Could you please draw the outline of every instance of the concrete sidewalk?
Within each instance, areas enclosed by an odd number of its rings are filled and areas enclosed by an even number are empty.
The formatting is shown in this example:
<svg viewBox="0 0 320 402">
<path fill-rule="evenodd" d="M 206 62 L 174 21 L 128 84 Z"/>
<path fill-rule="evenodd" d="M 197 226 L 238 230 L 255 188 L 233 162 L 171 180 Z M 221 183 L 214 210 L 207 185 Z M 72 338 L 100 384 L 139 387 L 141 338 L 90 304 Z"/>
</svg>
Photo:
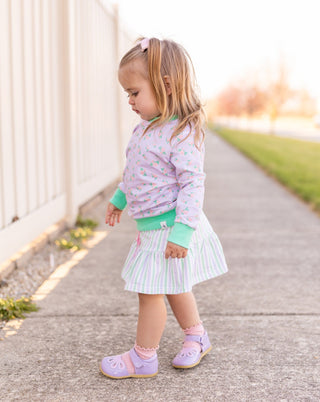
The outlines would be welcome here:
<svg viewBox="0 0 320 402">
<path fill-rule="evenodd" d="M 149 379 L 111 380 L 100 374 L 98 367 L 100 359 L 107 354 L 120 353 L 131 348 L 134 341 L 138 307 L 136 294 L 124 291 L 120 271 L 136 231 L 134 223 L 125 215 L 121 225 L 115 228 L 81 260 L 44 300 L 38 303 L 42 310 L 27 317 L 16 334 L 0 342 L 0 401 L 7 401 L 229 401 L 319 401 L 320 395 L 320 219 L 295 197 L 235 150 L 215 136 L 208 134 L 207 141 L 206 169 L 207 173 L 205 211 L 222 242 L 230 271 L 227 275 L 202 283 L 194 288 L 202 318 L 214 344 L 213 350 L 198 367 L 186 371 L 173 369 L 170 362 L 179 348 L 182 335 L 170 311 L 159 354 L 160 370 L 157 377 Z M 104 207 L 99 209 L 104 215 Z"/>
</svg>

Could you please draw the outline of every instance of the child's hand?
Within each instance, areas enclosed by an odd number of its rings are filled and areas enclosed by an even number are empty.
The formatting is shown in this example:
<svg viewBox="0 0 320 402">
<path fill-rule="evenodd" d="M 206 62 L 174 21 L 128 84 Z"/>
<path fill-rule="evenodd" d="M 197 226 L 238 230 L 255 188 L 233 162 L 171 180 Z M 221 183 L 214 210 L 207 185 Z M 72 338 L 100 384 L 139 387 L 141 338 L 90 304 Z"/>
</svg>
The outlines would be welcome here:
<svg viewBox="0 0 320 402">
<path fill-rule="evenodd" d="M 187 255 L 188 249 L 171 242 L 168 242 L 167 245 L 165 253 L 165 258 L 168 259 L 169 257 L 174 258 L 185 258 Z"/>
<path fill-rule="evenodd" d="M 114 226 L 116 222 L 117 223 L 120 223 L 120 218 L 123 211 L 114 206 L 112 203 L 109 203 L 107 209 L 106 213 L 105 222 L 107 224 L 109 224 L 109 226 Z"/>
</svg>

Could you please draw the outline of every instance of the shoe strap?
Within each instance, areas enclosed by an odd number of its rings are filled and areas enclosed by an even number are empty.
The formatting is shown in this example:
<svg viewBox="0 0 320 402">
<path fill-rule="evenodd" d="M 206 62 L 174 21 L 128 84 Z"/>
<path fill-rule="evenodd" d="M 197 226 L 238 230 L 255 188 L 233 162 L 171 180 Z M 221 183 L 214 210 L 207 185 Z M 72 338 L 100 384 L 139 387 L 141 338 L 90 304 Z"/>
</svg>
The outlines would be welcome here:
<svg viewBox="0 0 320 402">
<path fill-rule="evenodd" d="M 133 347 L 129 352 L 131 360 L 135 368 L 139 368 L 143 367 L 143 361 L 137 354 L 134 349 Z"/>
<path fill-rule="evenodd" d="M 132 362 L 135 367 L 136 368 L 140 368 L 151 362 L 153 362 L 156 358 L 157 360 L 157 354 L 156 354 L 149 359 L 145 360 L 139 357 L 133 346 L 133 348 L 129 351 L 129 354 Z"/>
<path fill-rule="evenodd" d="M 186 341 L 195 342 L 199 343 L 201 347 L 202 350 L 204 346 L 203 341 L 206 335 L 206 333 L 204 333 L 204 334 L 200 336 L 201 335 L 185 335 L 184 342 Z"/>
<path fill-rule="evenodd" d="M 202 345 L 198 342 L 190 341 L 184 341 L 183 346 L 183 350 L 188 349 L 195 349 L 196 351 L 201 352 L 203 348 L 202 349 Z"/>
</svg>

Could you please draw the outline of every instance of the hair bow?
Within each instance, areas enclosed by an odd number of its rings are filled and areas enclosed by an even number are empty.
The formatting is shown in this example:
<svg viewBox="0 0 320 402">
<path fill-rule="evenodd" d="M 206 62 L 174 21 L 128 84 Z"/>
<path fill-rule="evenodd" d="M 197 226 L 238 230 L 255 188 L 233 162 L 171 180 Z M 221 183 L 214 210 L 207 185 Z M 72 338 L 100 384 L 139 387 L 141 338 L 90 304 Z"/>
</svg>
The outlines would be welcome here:
<svg viewBox="0 0 320 402">
<path fill-rule="evenodd" d="M 144 38 L 144 39 L 140 41 L 140 44 L 142 52 L 143 52 L 147 49 L 148 49 L 149 44 L 149 40 L 148 38 Z"/>
</svg>

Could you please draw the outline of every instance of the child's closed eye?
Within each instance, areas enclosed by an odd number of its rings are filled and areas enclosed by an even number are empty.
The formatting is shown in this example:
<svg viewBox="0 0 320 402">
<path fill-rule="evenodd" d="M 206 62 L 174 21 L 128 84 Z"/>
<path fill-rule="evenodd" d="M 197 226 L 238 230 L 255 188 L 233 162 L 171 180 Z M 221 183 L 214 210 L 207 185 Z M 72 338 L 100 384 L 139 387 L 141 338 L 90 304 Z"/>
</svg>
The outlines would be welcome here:
<svg viewBox="0 0 320 402">
<path fill-rule="evenodd" d="M 132 96 L 136 97 L 137 96 L 139 92 L 134 92 L 127 94 L 127 97 L 130 98 Z"/>
</svg>

